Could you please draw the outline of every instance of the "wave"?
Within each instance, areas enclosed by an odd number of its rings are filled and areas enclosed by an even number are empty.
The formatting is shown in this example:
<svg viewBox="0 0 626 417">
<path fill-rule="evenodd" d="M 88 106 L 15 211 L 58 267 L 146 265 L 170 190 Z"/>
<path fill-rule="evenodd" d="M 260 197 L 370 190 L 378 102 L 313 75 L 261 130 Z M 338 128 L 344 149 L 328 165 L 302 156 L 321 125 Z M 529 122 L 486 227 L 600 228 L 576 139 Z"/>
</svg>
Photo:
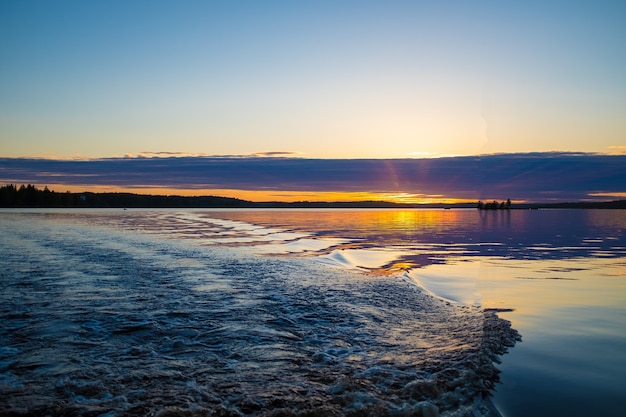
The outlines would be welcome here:
<svg viewBox="0 0 626 417">
<path fill-rule="evenodd" d="M 161 231 L 170 229 L 171 214 L 155 214 L 150 227 L 137 228 L 138 220 L 126 215 L 94 213 L 78 219 L 73 215 L 56 217 L 11 215 L 0 217 L 3 290 L 1 294 L 0 370 L 0 415 L 179 415 L 262 416 L 437 415 L 450 416 L 471 414 L 476 399 L 488 396 L 498 379 L 497 358 L 519 339 L 519 334 L 493 312 L 446 302 L 421 291 L 416 285 L 394 276 L 373 276 L 330 267 L 312 259 L 255 255 L 249 247 L 206 246 L 202 240 L 214 226 L 190 220 L 184 233 L 194 233 L 194 240 Z M 330 259 L 349 265 L 360 264 L 353 252 L 340 257 L 331 254 Z M 241 227 L 231 227 L 232 233 L 240 233 Z"/>
</svg>

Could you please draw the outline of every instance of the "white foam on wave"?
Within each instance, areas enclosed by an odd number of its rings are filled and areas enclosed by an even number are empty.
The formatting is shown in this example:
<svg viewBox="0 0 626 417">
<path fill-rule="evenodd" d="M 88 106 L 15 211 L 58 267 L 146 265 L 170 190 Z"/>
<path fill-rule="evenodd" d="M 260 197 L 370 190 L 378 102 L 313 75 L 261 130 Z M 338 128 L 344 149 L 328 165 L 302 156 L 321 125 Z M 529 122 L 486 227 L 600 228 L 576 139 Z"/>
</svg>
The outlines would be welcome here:
<svg viewBox="0 0 626 417">
<path fill-rule="evenodd" d="M 302 238 L 296 240 L 284 242 L 265 244 L 255 248 L 255 253 L 270 254 L 291 254 L 309 252 L 319 252 L 332 247 L 348 243 L 348 240 L 333 238 Z"/>
<path fill-rule="evenodd" d="M 318 261 L 323 264 L 350 269 L 374 269 L 381 268 L 392 263 L 408 253 L 400 250 L 380 248 L 382 249 L 339 249 L 331 252 L 330 254 L 319 256 Z"/>
<path fill-rule="evenodd" d="M 178 217 L 196 224 L 206 223 L 220 227 L 219 233 L 215 233 L 214 239 L 205 239 L 205 243 L 240 243 L 263 242 L 290 241 L 302 239 L 311 237 L 311 233 L 297 232 L 291 231 L 279 228 L 267 227 L 242 221 L 228 220 L 210 217 L 199 216 L 192 213 L 184 213 Z"/>
<path fill-rule="evenodd" d="M 71 215 L 62 223 L 22 221 L 5 223 L 0 239 L 3 256 L 0 260 L 12 292 L 0 293 L 0 309 L 7 321 L 0 330 L 2 359 L 11 362 L 0 376 L 0 407 L 28 415 L 43 414 L 51 404 L 61 404 L 60 412 L 76 415 L 125 415 L 142 409 L 142 414 L 165 415 L 215 414 L 260 416 L 273 409 L 282 415 L 353 415 L 420 415 L 425 409 L 438 407 L 441 416 L 452 416 L 484 391 L 495 375 L 491 359 L 502 351 L 495 349 L 514 335 L 496 318 L 477 309 L 448 305 L 393 277 L 373 278 L 363 274 L 332 270 L 314 258 L 255 256 L 251 247 L 202 246 L 202 239 L 174 238 L 167 233 L 177 227 L 168 216 L 162 225 L 137 214 L 132 232 L 110 227 L 110 219 L 93 216 L 84 224 L 77 224 Z M 344 269 L 377 268 L 402 256 L 403 250 L 350 249 L 334 251 L 324 258 Z"/>
<path fill-rule="evenodd" d="M 192 213 L 180 213 L 177 218 L 196 224 L 210 224 L 218 227 L 220 231 L 209 237 L 202 237 L 202 243 L 210 245 L 217 245 L 224 244 L 237 245 L 254 244 L 253 252 L 259 254 L 293 254 L 309 252 L 320 252 L 338 245 L 349 243 L 350 240 L 334 238 L 318 238 L 309 233 L 259 225 L 241 221 L 221 219 L 216 217 L 206 217 L 206 213 L 202 216 Z"/>
</svg>

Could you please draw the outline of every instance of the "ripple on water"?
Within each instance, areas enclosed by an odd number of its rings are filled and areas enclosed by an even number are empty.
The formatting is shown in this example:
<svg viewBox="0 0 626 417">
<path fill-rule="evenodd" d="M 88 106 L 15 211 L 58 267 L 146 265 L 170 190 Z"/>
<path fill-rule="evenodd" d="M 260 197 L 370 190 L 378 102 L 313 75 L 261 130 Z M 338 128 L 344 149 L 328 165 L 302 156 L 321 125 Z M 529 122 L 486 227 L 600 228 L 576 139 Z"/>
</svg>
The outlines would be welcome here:
<svg viewBox="0 0 626 417">
<path fill-rule="evenodd" d="M 54 234 L 41 232 L 41 226 L 33 222 L 2 224 L 14 238 L 3 233 L 1 267 L 4 271 L 0 306 L 3 323 L 0 333 L 0 401 L 3 415 L 46 413 L 50 415 L 275 415 L 414 415 L 436 407 L 443 415 L 460 415 L 471 408 L 473 398 L 489 392 L 499 377 L 493 362 L 518 338 L 507 322 L 477 308 L 451 305 L 418 291 L 414 285 L 394 277 L 373 277 L 324 267 L 306 259 L 256 257 L 241 249 L 200 247 L 189 243 L 101 228 L 54 223 Z M 18 268 L 16 261 L 38 265 L 38 275 Z"/>
</svg>

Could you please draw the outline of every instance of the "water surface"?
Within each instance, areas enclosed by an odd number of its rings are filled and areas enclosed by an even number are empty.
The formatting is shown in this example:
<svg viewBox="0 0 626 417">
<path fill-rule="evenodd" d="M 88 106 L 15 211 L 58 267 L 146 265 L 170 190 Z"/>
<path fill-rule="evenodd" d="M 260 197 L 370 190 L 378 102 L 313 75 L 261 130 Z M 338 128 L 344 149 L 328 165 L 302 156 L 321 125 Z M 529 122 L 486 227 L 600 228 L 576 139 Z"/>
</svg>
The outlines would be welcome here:
<svg viewBox="0 0 626 417">
<path fill-rule="evenodd" d="M 515 343 L 516 335 L 507 322 L 477 307 L 453 304 L 422 292 L 404 273 L 406 269 L 390 268 L 399 273 L 377 273 L 376 265 L 351 271 L 351 255 L 343 265 L 337 252 L 372 250 L 400 256 L 404 249 L 396 252 L 380 245 L 361 247 L 362 237 L 321 234 L 306 228 L 262 225 L 248 221 L 226 219 L 211 211 L 147 210 L 5 210 L 0 213 L 0 317 L 0 404 L 3 415 L 220 415 L 224 416 L 315 415 L 412 415 L 436 408 L 443 415 L 467 415 L 499 380 L 493 361 Z"/>
<path fill-rule="evenodd" d="M 27 399 L 35 404 L 70 403 L 81 410 L 95 407 L 110 413 L 140 414 L 169 407 L 220 409 L 257 416 L 268 410 L 324 410 L 342 413 L 411 414 L 426 401 L 437 405 L 443 414 L 462 415 L 472 408 L 467 400 L 496 383 L 494 403 L 504 416 L 619 416 L 626 391 L 626 333 L 626 212 L 619 210 L 549 210 L 481 212 L 470 210 L 149 210 L 35 211 L 1 213 L 3 331 L 0 338 L 1 384 L 10 401 Z M 492 361 L 494 352 L 485 352 L 486 329 L 495 326 L 499 355 L 514 339 L 504 323 L 482 313 L 482 308 L 496 308 L 524 338 L 502 358 L 500 379 Z"/>
<path fill-rule="evenodd" d="M 509 417 L 566 415 L 571 416 L 617 416 L 622 414 L 622 398 L 626 397 L 626 331 L 626 210 L 513 210 L 509 211 L 441 210 L 386 211 L 364 210 L 360 211 L 325 211 L 292 213 L 281 211 L 212 213 L 221 218 L 247 222 L 299 232 L 308 230 L 323 238 L 347 238 L 346 242 L 321 252 L 320 257 L 341 266 L 382 273 L 403 272 L 421 287 L 442 298 L 458 303 L 514 311 L 501 313 L 523 336 L 523 341 L 502 358 L 502 384 L 497 385 L 494 402 L 502 414 Z"/>
</svg>

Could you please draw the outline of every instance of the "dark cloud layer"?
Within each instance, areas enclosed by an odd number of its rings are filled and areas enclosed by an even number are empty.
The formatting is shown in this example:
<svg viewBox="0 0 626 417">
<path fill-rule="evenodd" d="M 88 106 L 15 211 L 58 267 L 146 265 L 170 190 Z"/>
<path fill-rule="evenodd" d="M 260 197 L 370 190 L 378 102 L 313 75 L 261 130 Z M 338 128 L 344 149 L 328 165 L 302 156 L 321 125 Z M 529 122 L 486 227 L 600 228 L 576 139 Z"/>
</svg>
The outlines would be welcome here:
<svg viewBox="0 0 626 417">
<path fill-rule="evenodd" d="M 122 158 L 87 160 L 63 160 L 8 158 L 0 159 L 0 181 L 4 183 L 30 183 L 38 185 L 55 184 L 94 186 L 100 185 L 133 188 L 160 187 L 178 189 L 199 189 L 285 190 L 308 192 L 330 191 L 343 192 L 399 192 L 445 196 L 455 198 L 507 198 L 540 201 L 587 199 L 592 194 L 612 195 L 626 192 L 626 155 L 609 155 L 562 153 L 530 153 L 438 158 L 434 159 L 338 159 L 198 157 Z"/>
</svg>

